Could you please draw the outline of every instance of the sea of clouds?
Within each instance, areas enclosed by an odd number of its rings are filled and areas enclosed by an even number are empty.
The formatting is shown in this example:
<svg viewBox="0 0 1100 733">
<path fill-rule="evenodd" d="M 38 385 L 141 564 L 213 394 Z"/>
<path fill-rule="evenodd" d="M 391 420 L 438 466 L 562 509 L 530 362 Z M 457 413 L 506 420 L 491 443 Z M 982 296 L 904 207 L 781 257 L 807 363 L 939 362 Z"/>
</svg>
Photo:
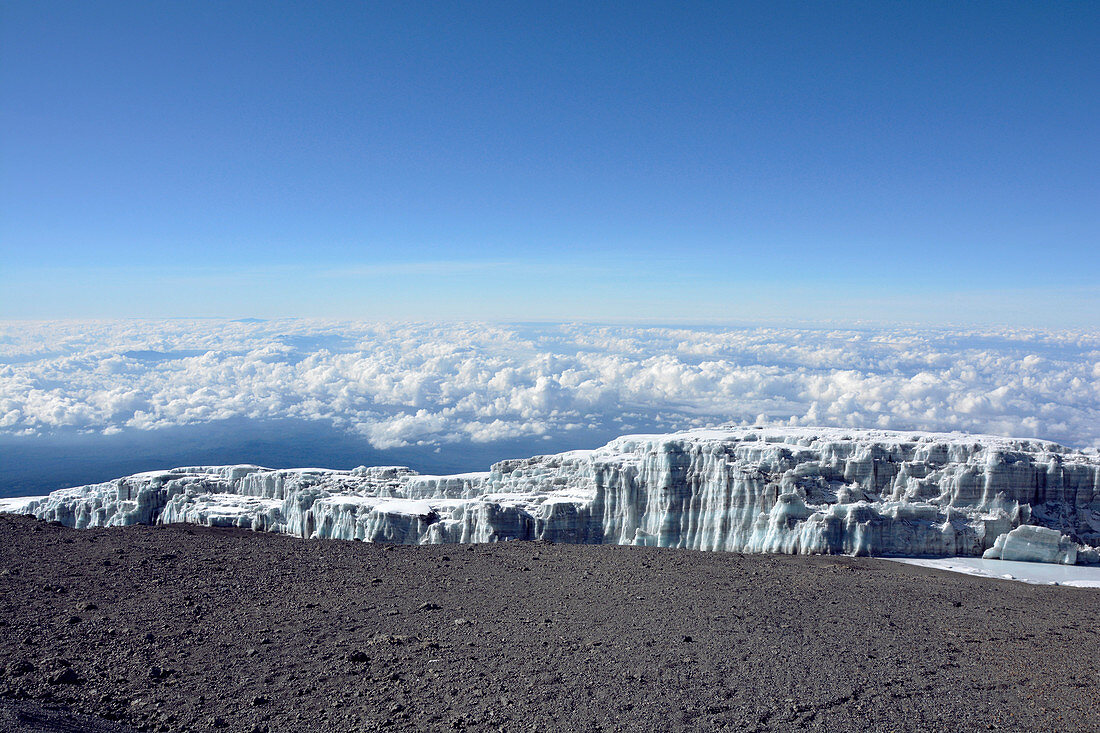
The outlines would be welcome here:
<svg viewBox="0 0 1100 733">
<path fill-rule="evenodd" d="M 261 321 L 167 320 L 96 322 L 9 322 L 0 324 L 0 436 L 46 436 L 70 432 L 119 433 L 236 419 L 317 421 L 365 437 L 374 447 L 431 446 L 531 438 L 611 428 L 671 430 L 703 425 L 754 423 L 967 431 L 1049 439 L 1078 447 L 1100 447 L 1100 333 L 1087 331 L 884 328 L 704 328 L 566 324 L 394 324 L 292 320 Z"/>
</svg>

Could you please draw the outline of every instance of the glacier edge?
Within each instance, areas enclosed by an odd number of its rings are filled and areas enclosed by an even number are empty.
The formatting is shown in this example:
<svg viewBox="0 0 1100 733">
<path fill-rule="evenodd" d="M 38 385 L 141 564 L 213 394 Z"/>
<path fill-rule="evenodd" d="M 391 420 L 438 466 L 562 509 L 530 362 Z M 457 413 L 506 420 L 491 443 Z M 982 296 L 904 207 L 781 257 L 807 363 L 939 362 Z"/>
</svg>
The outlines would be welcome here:
<svg viewBox="0 0 1100 733">
<path fill-rule="evenodd" d="M 625 435 L 598 449 L 499 461 L 484 472 L 430 477 L 399 466 L 361 467 L 348 471 L 321 469 L 269 469 L 252 465 L 187 467 L 141 473 L 108 482 L 56 491 L 47 497 L 0 503 L 0 511 L 19 511 L 76 528 L 177 522 L 239 527 L 298 536 L 412 544 L 536 540 L 573 543 L 611 543 L 726 551 L 919 557 L 980 556 L 1065 563 L 1100 562 L 1100 457 L 1048 442 L 962 434 L 820 428 L 718 428 L 659 435 Z"/>
</svg>

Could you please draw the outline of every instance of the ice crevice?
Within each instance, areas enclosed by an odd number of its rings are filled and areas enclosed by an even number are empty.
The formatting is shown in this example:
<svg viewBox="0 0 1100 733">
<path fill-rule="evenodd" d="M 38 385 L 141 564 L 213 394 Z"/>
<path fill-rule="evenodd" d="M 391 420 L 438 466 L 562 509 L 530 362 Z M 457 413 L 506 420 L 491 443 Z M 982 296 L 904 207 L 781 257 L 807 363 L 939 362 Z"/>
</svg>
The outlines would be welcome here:
<svg viewBox="0 0 1100 733">
<path fill-rule="evenodd" d="M 921 557 L 965 556 L 1071 564 L 1100 562 L 1100 456 L 1048 442 L 962 434 L 802 428 L 719 428 L 658 435 L 623 436 L 598 449 L 501 461 L 485 472 L 429 477 L 400 466 L 360 467 L 350 471 L 322 469 L 269 469 L 252 465 L 186 467 L 142 473 L 99 484 L 60 490 L 47 496 L 2 502 L 0 510 L 22 512 L 75 527 L 178 523 L 236 527 L 307 537 L 412 544 L 542 540 L 567 543 L 627 544 L 723 551 Z"/>
</svg>

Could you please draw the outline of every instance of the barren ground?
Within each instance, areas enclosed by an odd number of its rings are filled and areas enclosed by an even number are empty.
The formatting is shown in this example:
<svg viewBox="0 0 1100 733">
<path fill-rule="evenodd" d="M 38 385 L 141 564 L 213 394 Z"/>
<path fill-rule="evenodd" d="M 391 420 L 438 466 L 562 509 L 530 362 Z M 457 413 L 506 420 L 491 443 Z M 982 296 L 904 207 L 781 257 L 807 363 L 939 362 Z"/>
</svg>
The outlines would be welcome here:
<svg viewBox="0 0 1100 733">
<path fill-rule="evenodd" d="M 985 580 L 868 558 L 759 556 L 626 547 L 508 543 L 472 546 L 386 546 L 178 526 L 75 530 L 8 515 L 0 516 L 0 728 L 16 731 L 88 730 L 109 733 L 132 729 L 186 731 L 517 730 L 1100 730 L 1100 591 Z"/>
</svg>

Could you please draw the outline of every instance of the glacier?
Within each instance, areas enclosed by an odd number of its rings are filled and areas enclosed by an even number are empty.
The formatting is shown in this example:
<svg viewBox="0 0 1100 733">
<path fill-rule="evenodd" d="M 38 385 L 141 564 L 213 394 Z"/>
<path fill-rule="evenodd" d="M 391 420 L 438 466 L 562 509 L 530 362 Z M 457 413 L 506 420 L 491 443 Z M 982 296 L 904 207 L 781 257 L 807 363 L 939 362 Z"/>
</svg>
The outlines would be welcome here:
<svg viewBox="0 0 1100 733">
<path fill-rule="evenodd" d="M 862 429 L 741 427 L 700 429 L 662 435 L 627 435 L 599 448 L 496 462 L 488 471 L 435 477 L 400 466 L 359 467 L 349 471 L 316 468 L 272 469 L 251 465 L 185 467 L 141 473 L 103 483 L 55 491 L 47 496 L 3 501 L 0 511 L 27 513 L 77 528 L 142 524 L 188 523 L 242 528 L 297 536 L 409 544 L 541 540 L 560 543 L 625 544 L 737 552 L 912 557 L 964 556 L 1074 564 L 1100 562 L 1100 455 L 1041 440 L 951 433 L 906 432 Z"/>
</svg>

